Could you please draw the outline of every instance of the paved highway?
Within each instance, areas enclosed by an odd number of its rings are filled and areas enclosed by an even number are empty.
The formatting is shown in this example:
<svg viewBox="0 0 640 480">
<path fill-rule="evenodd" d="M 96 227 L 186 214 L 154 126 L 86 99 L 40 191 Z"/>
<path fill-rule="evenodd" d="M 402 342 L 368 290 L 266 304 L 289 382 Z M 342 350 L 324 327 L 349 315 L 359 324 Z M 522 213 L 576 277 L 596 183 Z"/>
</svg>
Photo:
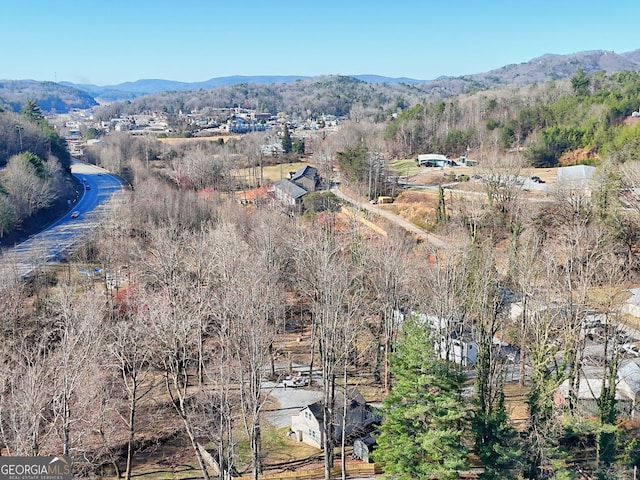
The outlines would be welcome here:
<svg viewBox="0 0 640 480">
<path fill-rule="evenodd" d="M 122 191 L 122 184 L 120 180 L 99 167 L 78 162 L 74 162 L 71 167 L 71 172 L 83 185 L 83 189 L 77 202 L 71 205 L 69 212 L 39 233 L 33 235 L 23 242 L 10 249 L 4 251 L 0 261 L 0 286 L 12 278 L 23 278 L 33 271 L 36 267 L 47 262 L 57 261 L 66 255 L 73 246 L 97 226 L 103 213 L 108 209 L 114 197 Z"/>
</svg>

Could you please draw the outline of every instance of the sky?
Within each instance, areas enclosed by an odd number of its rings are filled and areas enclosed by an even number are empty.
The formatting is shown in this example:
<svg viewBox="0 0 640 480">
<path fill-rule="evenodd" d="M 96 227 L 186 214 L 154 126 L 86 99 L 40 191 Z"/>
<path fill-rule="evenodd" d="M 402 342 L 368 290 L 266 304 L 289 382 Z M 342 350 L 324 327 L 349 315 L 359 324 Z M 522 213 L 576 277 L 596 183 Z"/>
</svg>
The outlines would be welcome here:
<svg viewBox="0 0 640 480">
<path fill-rule="evenodd" d="M 0 80 L 66 81 L 104 86 L 142 79 L 161 79 L 188 82 L 198 82 L 231 75 L 348 75 L 371 74 L 429 80 L 445 75 L 454 76 L 485 72 L 505 65 L 525 62 L 548 53 L 567 54 L 590 50 L 604 50 L 624 53 L 640 49 L 640 0 L 581 1 L 573 0 L 393 0 L 180 0 L 0 0 Z"/>
</svg>

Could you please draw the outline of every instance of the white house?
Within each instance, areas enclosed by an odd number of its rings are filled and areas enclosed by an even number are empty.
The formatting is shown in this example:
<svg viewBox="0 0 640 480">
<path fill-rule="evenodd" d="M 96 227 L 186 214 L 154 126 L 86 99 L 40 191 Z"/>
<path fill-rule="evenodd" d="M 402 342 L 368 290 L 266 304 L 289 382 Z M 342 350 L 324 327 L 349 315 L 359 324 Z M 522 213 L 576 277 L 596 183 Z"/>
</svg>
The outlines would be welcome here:
<svg viewBox="0 0 640 480">
<path fill-rule="evenodd" d="M 295 435 L 297 440 L 318 448 L 322 448 L 324 440 L 323 415 L 324 404 L 320 401 L 305 407 L 291 418 L 291 430 Z M 375 414 L 357 389 L 353 388 L 347 391 L 346 414 L 346 434 L 348 435 L 366 428 L 372 424 L 381 421 L 380 417 Z M 335 440 L 341 438 L 342 432 L 344 405 L 344 396 L 342 392 L 336 393 L 333 420 Z"/>
<path fill-rule="evenodd" d="M 432 331 L 434 336 L 434 348 L 439 357 L 465 366 L 475 364 L 477 360 L 478 348 L 476 343 L 468 332 L 464 332 L 461 325 L 453 325 L 449 326 L 447 319 L 416 312 L 410 312 L 409 315 L 413 315 L 417 317 L 422 325 L 424 325 Z M 405 314 L 399 310 L 394 311 L 394 319 L 400 325 L 404 320 Z"/>
</svg>

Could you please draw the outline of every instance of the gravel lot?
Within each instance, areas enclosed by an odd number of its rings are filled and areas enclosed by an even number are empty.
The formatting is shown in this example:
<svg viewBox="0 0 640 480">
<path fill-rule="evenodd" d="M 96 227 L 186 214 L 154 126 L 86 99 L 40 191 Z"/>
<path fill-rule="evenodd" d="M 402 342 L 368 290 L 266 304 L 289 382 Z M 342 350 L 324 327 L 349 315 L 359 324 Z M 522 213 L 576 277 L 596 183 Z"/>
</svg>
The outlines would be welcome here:
<svg viewBox="0 0 640 480">
<path fill-rule="evenodd" d="M 316 387 L 285 387 L 283 383 L 267 382 L 263 385 L 265 391 L 269 391 L 270 397 L 274 400 L 274 404 L 266 410 L 266 419 L 273 425 L 278 428 L 286 427 L 291 425 L 291 416 L 299 412 L 303 408 L 322 399 L 322 391 Z M 295 365 L 294 370 L 308 370 L 308 367 Z"/>
</svg>

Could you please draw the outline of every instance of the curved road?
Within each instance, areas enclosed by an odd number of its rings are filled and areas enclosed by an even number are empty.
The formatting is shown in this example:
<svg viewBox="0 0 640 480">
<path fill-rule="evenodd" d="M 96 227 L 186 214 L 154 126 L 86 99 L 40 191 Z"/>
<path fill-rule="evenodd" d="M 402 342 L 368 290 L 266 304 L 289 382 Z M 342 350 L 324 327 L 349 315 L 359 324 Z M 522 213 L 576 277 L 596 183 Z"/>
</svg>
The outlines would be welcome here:
<svg viewBox="0 0 640 480">
<path fill-rule="evenodd" d="M 85 235 L 97 227 L 101 216 L 109 207 L 113 198 L 122 190 L 122 182 L 116 177 L 98 167 L 78 162 L 74 162 L 71 167 L 71 172 L 85 187 L 79 199 L 66 214 L 40 232 L 33 235 L 23 242 L 3 252 L 0 263 L 0 286 L 5 284 L 8 279 L 15 278 L 23 278 L 28 275 L 38 266 L 50 261 L 60 260 L 72 247 L 79 240 Z"/>
</svg>

